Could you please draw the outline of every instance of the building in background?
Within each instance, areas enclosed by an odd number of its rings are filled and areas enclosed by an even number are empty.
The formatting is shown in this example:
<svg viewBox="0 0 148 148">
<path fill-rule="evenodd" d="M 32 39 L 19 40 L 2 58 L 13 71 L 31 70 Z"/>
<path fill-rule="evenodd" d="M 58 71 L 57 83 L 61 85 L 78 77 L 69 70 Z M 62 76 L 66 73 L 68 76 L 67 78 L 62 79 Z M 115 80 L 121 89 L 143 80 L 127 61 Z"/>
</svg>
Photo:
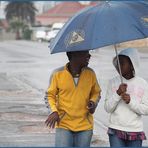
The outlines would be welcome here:
<svg viewBox="0 0 148 148">
<path fill-rule="evenodd" d="M 94 5 L 96 5 L 98 2 L 81 3 L 76 1 L 65 1 L 67 2 L 63 2 L 55 4 L 56 5 L 47 11 L 43 13 L 36 16 L 36 21 L 42 25 L 45 26 L 51 25 L 55 23 L 64 23 L 71 17 L 76 13 L 81 10 L 85 8 L 86 7 Z"/>
<path fill-rule="evenodd" d="M 37 9 L 38 10 L 37 15 L 41 14 L 45 12 L 56 5 L 56 1 L 34 1 L 35 6 Z"/>
</svg>

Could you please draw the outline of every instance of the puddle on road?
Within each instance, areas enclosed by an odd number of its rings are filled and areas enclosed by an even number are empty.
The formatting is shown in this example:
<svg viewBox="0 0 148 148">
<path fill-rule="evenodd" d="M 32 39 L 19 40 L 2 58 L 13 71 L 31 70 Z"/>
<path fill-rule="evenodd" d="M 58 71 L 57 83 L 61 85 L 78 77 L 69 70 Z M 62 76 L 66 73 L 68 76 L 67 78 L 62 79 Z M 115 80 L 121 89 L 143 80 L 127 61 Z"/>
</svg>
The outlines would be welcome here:
<svg viewBox="0 0 148 148">
<path fill-rule="evenodd" d="M 148 58 L 148 57 L 140 57 L 140 59 L 141 59 L 144 60 L 142 59 L 147 60 Z"/>
<path fill-rule="evenodd" d="M 16 109 L 17 107 L 17 109 L 21 108 L 21 109 L 26 107 L 24 106 L 10 106 L 12 107 L 8 107 L 8 109 Z"/>
<path fill-rule="evenodd" d="M 37 95 L 36 92 L 30 90 L 26 91 L 28 90 L 24 91 L 26 90 L 7 90 L 9 89 L 5 90 L 1 90 L 0 88 L 0 96 L 3 97 L 1 96 L 7 97 L 5 96 L 10 97 L 8 96 L 15 97 L 16 96 L 17 97 L 21 96 L 22 98 L 22 96 L 29 97 L 38 97 L 38 93 Z"/>
<path fill-rule="evenodd" d="M 6 63 L 36 63 L 33 61 L 6 61 Z"/>
<path fill-rule="evenodd" d="M 35 124 L 22 126 L 19 128 L 21 132 L 26 133 L 49 133 L 50 131 L 51 130 L 47 127 L 46 126 L 44 123 L 42 124 Z"/>
<path fill-rule="evenodd" d="M 23 90 L 21 89 L 25 86 L 22 85 L 21 87 L 19 82 L 18 84 L 18 80 L 14 77 L 10 75 L 7 75 L 9 74 L 2 72 L 4 73 L 0 73 L 0 91 L 6 91 L 10 92 L 14 91 L 18 91 Z"/>
<path fill-rule="evenodd" d="M 12 112 L 8 113 L 0 113 L 0 120 L 7 121 L 27 121 L 32 122 L 30 121 L 35 122 L 44 122 L 46 118 L 46 116 L 37 115 L 24 113 L 16 112 Z"/>
</svg>

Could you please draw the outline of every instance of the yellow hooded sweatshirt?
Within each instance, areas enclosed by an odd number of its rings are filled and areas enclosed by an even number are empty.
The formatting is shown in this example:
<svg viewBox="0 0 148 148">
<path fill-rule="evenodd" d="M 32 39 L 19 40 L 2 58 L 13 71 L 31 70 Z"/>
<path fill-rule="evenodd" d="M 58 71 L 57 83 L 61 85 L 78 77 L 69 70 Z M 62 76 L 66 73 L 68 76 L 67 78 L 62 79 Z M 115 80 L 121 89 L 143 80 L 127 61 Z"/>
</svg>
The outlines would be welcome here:
<svg viewBox="0 0 148 148">
<path fill-rule="evenodd" d="M 67 129 L 73 131 L 78 131 L 89 130 L 93 129 L 93 118 L 92 114 L 90 114 L 87 108 L 88 102 L 90 100 L 94 101 L 97 104 L 100 98 L 100 93 L 101 91 L 96 78 L 95 72 L 91 69 L 87 67 L 82 70 L 77 84 L 75 84 L 75 82 L 72 76 L 68 70 L 66 64 L 66 66 L 59 69 L 54 72 L 53 73 L 50 80 L 50 84 L 48 89 L 47 92 L 48 102 L 52 112 L 53 112 L 57 111 L 59 115 L 60 119 L 60 121 L 58 125 L 57 124 L 57 128 L 62 128 Z"/>
</svg>

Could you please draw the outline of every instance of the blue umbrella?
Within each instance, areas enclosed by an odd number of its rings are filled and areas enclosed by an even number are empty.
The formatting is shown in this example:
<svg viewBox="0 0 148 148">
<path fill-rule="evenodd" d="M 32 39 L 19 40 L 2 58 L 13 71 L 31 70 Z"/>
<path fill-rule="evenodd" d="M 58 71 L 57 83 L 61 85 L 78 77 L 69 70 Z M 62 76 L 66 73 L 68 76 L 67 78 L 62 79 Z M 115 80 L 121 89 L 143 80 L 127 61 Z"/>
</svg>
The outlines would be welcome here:
<svg viewBox="0 0 148 148">
<path fill-rule="evenodd" d="M 77 51 L 90 50 L 109 45 L 116 45 L 118 43 L 119 43 L 132 40 L 140 39 L 148 37 L 148 3 L 143 1 L 138 1 L 134 2 L 130 1 L 110 1 L 108 2 L 102 2 L 102 3 L 92 7 L 87 8 L 78 13 L 69 20 L 64 26 L 50 45 L 51 54 L 52 53 L 64 52 L 73 51 Z M 122 82 L 122 78 L 120 66 L 118 56 L 117 57 L 118 62 L 121 81 Z M 117 51 L 116 46 L 115 46 L 116 52 L 118 55 Z"/>
<path fill-rule="evenodd" d="M 51 54 L 52 53 L 64 52 L 71 51 L 90 50 L 105 46 L 119 43 L 131 40 L 139 39 L 148 37 L 148 3 L 141 1 L 131 2 L 133 1 L 111 1 L 107 2 L 102 2 L 102 3 L 92 7 L 87 8 L 78 13 L 69 20 L 61 30 L 53 41 L 50 45 Z"/>
</svg>

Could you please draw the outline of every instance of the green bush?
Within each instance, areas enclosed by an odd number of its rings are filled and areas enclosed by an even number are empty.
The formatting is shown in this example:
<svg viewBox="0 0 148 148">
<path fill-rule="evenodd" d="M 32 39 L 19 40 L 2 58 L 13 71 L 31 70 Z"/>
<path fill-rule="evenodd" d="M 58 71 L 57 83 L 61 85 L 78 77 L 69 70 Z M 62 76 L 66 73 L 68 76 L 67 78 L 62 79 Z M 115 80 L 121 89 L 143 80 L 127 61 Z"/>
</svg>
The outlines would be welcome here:
<svg viewBox="0 0 148 148">
<path fill-rule="evenodd" d="M 31 40 L 32 30 L 28 29 L 25 29 L 23 32 L 23 39 L 30 40 Z"/>
</svg>

